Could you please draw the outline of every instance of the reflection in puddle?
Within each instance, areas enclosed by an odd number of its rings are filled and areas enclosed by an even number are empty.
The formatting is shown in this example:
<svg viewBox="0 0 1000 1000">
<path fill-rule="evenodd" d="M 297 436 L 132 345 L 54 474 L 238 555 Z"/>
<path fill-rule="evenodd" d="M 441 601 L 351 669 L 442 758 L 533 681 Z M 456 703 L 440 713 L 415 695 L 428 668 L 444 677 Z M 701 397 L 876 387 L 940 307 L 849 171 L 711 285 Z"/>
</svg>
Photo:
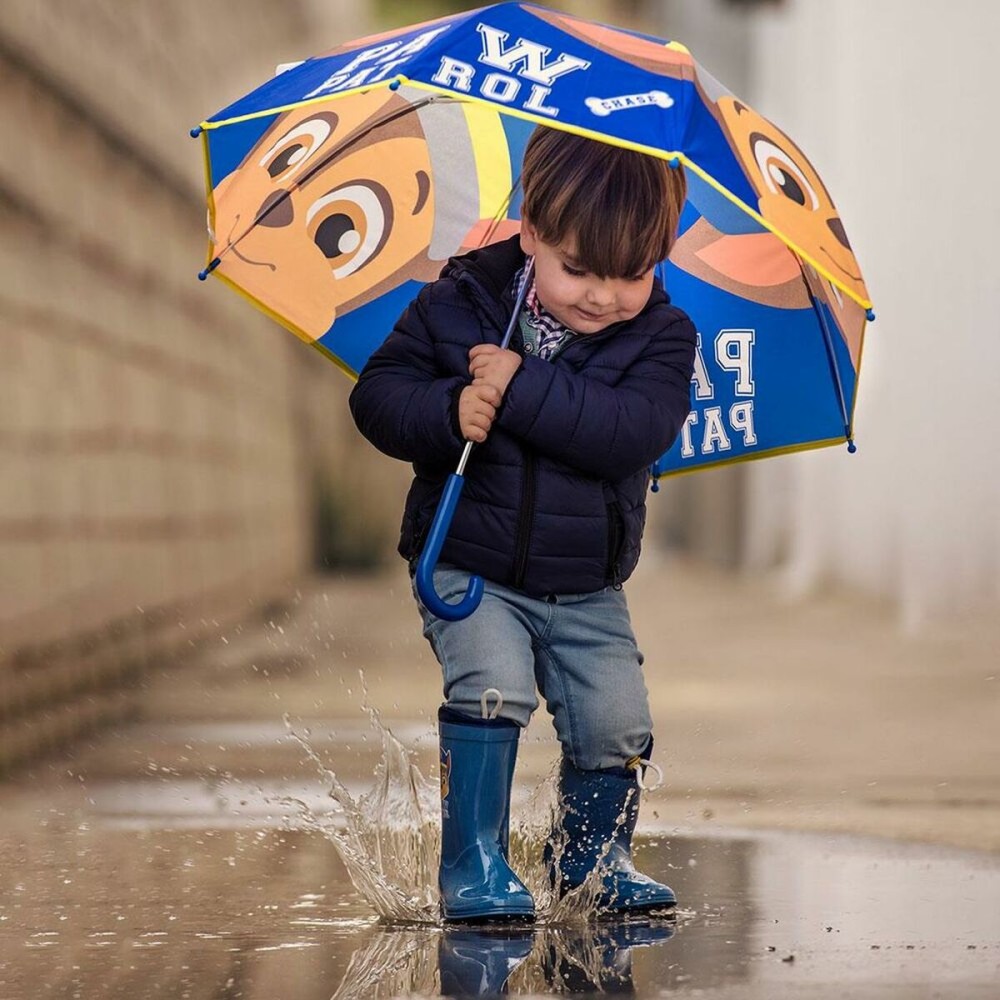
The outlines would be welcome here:
<svg viewBox="0 0 1000 1000">
<path fill-rule="evenodd" d="M 354 1000 L 405 995 L 461 997 L 528 994 L 633 993 L 632 951 L 665 943 L 674 935 L 674 924 L 666 920 L 563 928 L 458 927 L 406 929 L 378 928 L 354 954 L 333 1000 Z"/>
<path fill-rule="evenodd" d="M 364 944 L 353 952 L 340 986 L 333 995 L 333 1000 L 351 1000 L 369 997 L 392 997 L 410 994 L 430 996 L 438 995 L 437 980 L 436 944 L 438 932 L 430 928 L 395 928 L 375 928 Z"/>
</svg>

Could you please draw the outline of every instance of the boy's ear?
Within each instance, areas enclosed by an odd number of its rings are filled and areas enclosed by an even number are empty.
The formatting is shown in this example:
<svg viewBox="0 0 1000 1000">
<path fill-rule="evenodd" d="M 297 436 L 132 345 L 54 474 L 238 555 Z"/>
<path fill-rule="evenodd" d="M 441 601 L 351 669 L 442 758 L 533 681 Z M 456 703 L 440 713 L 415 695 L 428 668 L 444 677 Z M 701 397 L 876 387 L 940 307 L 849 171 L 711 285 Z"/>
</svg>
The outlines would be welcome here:
<svg viewBox="0 0 1000 1000">
<path fill-rule="evenodd" d="M 520 229 L 520 245 L 522 250 L 525 254 L 530 256 L 536 254 L 537 244 L 537 235 L 535 229 L 528 220 L 522 217 Z"/>
</svg>

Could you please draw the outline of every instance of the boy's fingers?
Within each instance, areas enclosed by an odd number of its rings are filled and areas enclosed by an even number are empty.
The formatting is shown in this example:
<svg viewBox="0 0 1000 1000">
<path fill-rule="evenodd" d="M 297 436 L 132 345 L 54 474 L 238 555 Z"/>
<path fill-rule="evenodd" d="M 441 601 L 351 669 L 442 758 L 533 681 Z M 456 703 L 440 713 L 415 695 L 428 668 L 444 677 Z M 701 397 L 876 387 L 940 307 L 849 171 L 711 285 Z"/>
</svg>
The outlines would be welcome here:
<svg viewBox="0 0 1000 1000">
<path fill-rule="evenodd" d="M 494 405 L 499 402 L 499 393 L 492 384 L 480 379 L 477 379 L 463 390 L 463 394 L 469 401 L 478 400 Z"/>
<path fill-rule="evenodd" d="M 483 381 L 479 381 L 472 383 L 478 397 L 485 402 L 495 407 L 501 402 L 502 395 L 498 389 L 493 384 Z"/>
<path fill-rule="evenodd" d="M 468 355 L 471 360 L 480 356 L 498 352 L 500 349 L 497 345 L 487 344 L 477 344 L 471 348 Z"/>
<path fill-rule="evenodd" d="M 479 442 L 485 440 L 492 423 L 492 418 L 486 416 L 481 414 L 475 414 L 470 416 L 463 426 L 463 431 L 464 435 L 467 439 Z"/>
<path fill-rule="evenodd" d="M 459 420 L 463 436 L 468 440 L 478 444 L 485 441 L 496 415 L 496 408 L 500 395 L 495 388 L 482 382 L 465 387 L 460 400 Z"/>
</svg>

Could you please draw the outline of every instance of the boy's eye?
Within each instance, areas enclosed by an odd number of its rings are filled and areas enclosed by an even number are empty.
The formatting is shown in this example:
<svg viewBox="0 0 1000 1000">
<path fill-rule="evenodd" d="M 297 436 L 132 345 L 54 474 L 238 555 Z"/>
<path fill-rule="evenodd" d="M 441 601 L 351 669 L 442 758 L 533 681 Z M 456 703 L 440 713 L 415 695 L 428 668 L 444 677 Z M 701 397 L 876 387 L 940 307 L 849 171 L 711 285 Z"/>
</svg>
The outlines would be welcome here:
<svg viewBox="0 0 1000 1000">
<path fill-rule="evenodd" d="M 568 263 L 563 262 L 562 267 L 565 272 L 573 276 L 580 277 L 584 276 L 586 272 L 582 270 L 571 267 Z"/>
</svg>

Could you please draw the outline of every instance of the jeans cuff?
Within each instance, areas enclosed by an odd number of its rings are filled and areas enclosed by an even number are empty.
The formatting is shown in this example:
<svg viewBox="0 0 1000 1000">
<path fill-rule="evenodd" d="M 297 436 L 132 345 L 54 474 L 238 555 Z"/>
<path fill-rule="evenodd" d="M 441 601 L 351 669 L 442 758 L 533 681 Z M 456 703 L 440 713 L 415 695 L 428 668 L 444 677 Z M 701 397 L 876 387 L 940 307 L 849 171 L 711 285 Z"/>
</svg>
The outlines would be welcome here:
<svg viewBox="0 0 1000 1000">
<path fill-rule="evenodd" d="M 445 705 L 441 705 L 438 711 L 438 722 L 460 725 L 475 726 L 485 726 L 493 728 L 503 727 L 519 729 L 518 725 L 515 721 L 504 718 L 486 719 L 474 717 Z"/>
</svg>

